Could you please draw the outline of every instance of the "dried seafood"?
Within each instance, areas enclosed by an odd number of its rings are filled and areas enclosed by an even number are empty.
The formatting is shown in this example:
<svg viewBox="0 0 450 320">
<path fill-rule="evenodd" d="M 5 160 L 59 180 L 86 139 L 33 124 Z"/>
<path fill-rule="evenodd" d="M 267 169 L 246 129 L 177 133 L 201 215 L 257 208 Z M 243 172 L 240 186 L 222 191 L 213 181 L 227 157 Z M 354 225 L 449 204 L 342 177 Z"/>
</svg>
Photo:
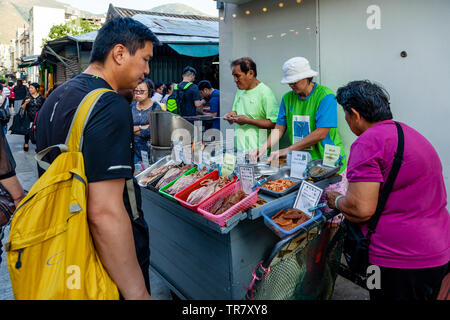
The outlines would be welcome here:
<svg viewBox="0 0 450 320">
<path fill-rule="evenodd" d="M 201 187 L 191 193 L 186 200 L 189 204 L 194 205 L 198 204 L 228 184 L 231 180 L 226 177 L 219 177 L 217 180 L 207 179 L 201 182 Z"/>
<path fill-rule="evenodd" d="M 262 189 L 263 188 L 276 192 L 282 192 L 286 190 L 292 186 L 298 182 L 296 182 L 291 180 L 277 179 L 279 180 L 269 181 L 267 182 L 262 185 Z"/>
<path fill-rule="evenodd" d="M 200 171 L 198 171 L 192 174 L 187 175 L 183 176 L 175 182 L 172 186 L 167 189 L 166 188 L 166 193 L 173 195 L 174 195 L 191 185 L 208 174 L 206 167 L 205 167 Z"/>
</svg>

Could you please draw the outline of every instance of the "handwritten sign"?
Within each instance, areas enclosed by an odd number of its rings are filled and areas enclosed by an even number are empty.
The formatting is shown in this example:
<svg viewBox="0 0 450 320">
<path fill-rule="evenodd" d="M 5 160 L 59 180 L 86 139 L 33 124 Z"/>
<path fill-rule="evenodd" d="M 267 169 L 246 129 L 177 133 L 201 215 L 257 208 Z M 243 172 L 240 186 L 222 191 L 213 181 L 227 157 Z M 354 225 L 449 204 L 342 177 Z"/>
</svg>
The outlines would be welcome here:
<svg viewBox="0 0 450 320">
<path fill-rule="evenodd" d="M 291 171 L 290 175 L 294 178 L 303 179 L 303 174 L 307 167 L 307 165 L 311 160 L 311 156 L 308 152 L 298 151 L 294 151 L 292 152 L 291 161 Z"/>
<path fill-rule="evenodd" d="M 236 162 L 236 157 L 233 155 L 226 153 L 224 156 L 224 158 L 222 168 L 222 175 L 223 177 L 227 177 L 232 173 L 233 173 L 235 168 Z"/>
<path fill-rule="evenodd" d="M 294 204 L 294 208 L 300 210 L 306 214 L 311 217 L 311 213 L 307 209 L 317 206 L 320 200 L 323 190 L 320 188 L 304 180 L 302 183 L 298 192 L 296 200 Z"/>
<path fill-rule="evenodd" d="M 325 145 L 324 154 L 323 165 L 331 167 L 336 167 L 335 162 L 339 159 L 341 148 L 342 147 L 327 144 Z"/>
<path fill-rule="evenodd" d="M 255 177 L 254 170 L 253 166 L 246 166 L 242 165 L 238 167 L 240 182 L 242 190 L 247 194 L 249 194 L 253 192 L 252 188 L 256 183 Z"/>
</svg>

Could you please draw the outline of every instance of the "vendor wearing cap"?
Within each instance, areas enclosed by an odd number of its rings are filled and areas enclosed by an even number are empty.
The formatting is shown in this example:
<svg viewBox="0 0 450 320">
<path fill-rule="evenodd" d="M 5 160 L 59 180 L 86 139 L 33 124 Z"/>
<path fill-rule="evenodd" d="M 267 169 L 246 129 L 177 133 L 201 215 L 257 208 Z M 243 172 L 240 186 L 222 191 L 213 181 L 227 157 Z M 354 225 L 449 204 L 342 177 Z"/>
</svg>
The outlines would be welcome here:
<svg viewBox="0 0 450 320">
<path fill-rule="evenodd" d="M 283 66 L 284 77 L 280 83 L 289 85 L 292 90 L 285 94 L 282 99 L 280 107 L 276 126 L 267 140 L 265 144 L 260 147 L 258 151 L 258 158 L 266 154 L 266 150 L 278 142 L 287 130 L 290 138 L 291 146 L 280 150 L 274 150 L 270 155 L 270 160 L 275 160 L 282 156 L 285 156 L 292 151 L 306 151 L 311 154 L 312 160 L 323 159 L 325 145 L 328 144 L 341 147 L 341 156 L 345 155 L 341 139 L 338 133 L 337 124 L 337 103 L 333 91 L 325 86 L 316 83 L 311 80 L 319 74 L 316 71 L 312 70 L 307 59 L 300 57 L 294 57 L 285 62 Z M 344 158 L 341 172 L 345 170 L 346 164 L 346 159 Z"/>
<path fill-rule="evenodd" d="M 236 147 L 238 151 L 246 151 L 255 150 L 261 146 L 267 138 L 267 130 L 274 129 L 278 113 L 278 103 L 274 93 L 269 87 L 257 79 L 256 63 L 251 58 L 240 58 L 231 63 L 233 78 L 238 88 L 234 102 L 232 112 L 225 114 L 224 119 L 231 124 L 236 123 L 237 126 L 235 134 L 236 138 Z"/>
</svg>

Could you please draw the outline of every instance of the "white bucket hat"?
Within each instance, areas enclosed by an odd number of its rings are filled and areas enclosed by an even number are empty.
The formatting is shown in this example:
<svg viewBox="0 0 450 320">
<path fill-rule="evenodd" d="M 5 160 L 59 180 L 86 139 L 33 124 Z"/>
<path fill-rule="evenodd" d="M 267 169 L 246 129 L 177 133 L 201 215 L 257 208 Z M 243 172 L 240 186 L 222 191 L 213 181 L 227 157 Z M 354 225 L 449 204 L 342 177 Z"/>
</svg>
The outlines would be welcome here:
<svg viewBox="0 0 450 320">
<path fill-rule="evenodd" d="M 294 83 L 298 81 L 303 79 L 317 76 L 319 73 L 311 69 L 309 62 L 306 58 L 302 57 L 294 57 L 284 62 L 282 69 L 284 74 L 284 78 L 281 81 L 282 84 L 287 84 Z"/>
</svg>

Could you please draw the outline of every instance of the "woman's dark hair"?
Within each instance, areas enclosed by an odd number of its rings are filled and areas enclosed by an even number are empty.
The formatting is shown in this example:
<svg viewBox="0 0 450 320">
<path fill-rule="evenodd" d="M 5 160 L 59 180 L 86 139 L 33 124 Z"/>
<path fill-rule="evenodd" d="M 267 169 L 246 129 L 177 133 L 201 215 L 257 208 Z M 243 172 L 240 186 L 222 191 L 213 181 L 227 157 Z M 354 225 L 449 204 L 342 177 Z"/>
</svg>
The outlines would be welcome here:
<svg viewBox="0 0 450 320">
<path fill-rule="evenodd" d="M 18 79 L 17 82 L 17 87 L 20 88 L 23 86 L 23 81 L 20 79 Z"/>
<path fill-rule="evenodd" d="M 30 84 L 30 85 L 34 87 L 39 94 L 40 85 L 38 83 L 34 82 Z"/>
<path fill-rule="evenodd" d="M 365 120 L 371 123 L 387 120 L 391 120 L 393 117 L 390 109 L 389 94 L 385 89 L 378 85 L 367 80 L 361 81 L 352 81 L 345 86 L 338 89 L 336 96 L 337 101 L 343 108 L 347 112 L 351 114 L 351 110 L 352 108 L 359 112 Z"/>
<path fill-rule="evenodd" d="M 13 86 L 14 83 L 11 81 L 9 81 L 8 84 L 9 86 Z"/>
<path fill-rule="evenodd" d="M 93 46 L 90 58 L 90 63 L 96 62 L 103 63 L 105 62 L 108 55 L 115 45 L 122 44 L 127 48 L 131 55 L 135 54 L 137 50 L 144 48 L 146 41 L 151 41 L 155 45 L 160 45 L 159 41 L 152 31 L 142 23 L 131 18 L 114 18 L 107 23 L 99 30 Z"/>
<path fill-rule="evenodd" d="M 0 94 L 2 90 L 3 92 L 3 83 L 2 85 L 0 81 Z"/>
<path fill-rule="evenodd" d="M 235 60 L 231 63 L 231 68 L 233 68 L 236 66 L 240 66 L 241 71 L 246 74 L 251 70 L 255 71 L 254 72 L 254 76 L 256 77 L 257 75 L 257 71 L 256 64 L 251 58 L 247 57 L 243 57 Z"/>
<path fill-rule="evenodd" d="M 148 98 L 154 97 L 153 96 L 155 92 L 155 86 L 152 80 L 148 79 L 143 79 L 139 84 L 145 83 L 147 87 L 148 93 Z"/>
</svg>

